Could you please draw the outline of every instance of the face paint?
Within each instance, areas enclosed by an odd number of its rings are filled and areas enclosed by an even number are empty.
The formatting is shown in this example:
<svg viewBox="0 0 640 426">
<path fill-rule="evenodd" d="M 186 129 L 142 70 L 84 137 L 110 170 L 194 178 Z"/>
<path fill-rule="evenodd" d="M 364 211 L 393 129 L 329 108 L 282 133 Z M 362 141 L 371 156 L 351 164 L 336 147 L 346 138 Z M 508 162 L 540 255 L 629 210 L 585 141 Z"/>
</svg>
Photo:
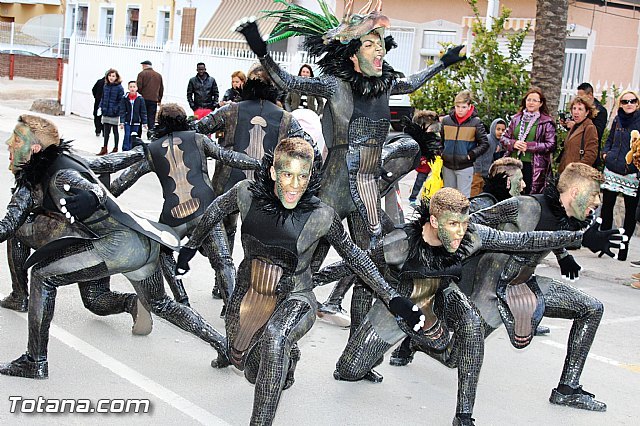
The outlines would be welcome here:
<svg viewBox="0 0 640 426">
<path fill-rule="evenodd" d="M 312 165 L 311 161 L 294 158 L 292 158 L 284 154 L 278 164 L 277 168 L 271 167 L 271 176 L 275 181 L 275 190 L 276 194 L 285 208 L 290 209 L 295 208 L 308 186 Z"/>
<path fill-rule="evenodd" d="M 587 216 L 593 213 L 601 204 L 599 185 L 596 182 L 578 181 L 578 190 L 575 197 L 570 201 L 570 209 L 567 209 L 567 216 L 574 217 L 579 220 L 585 220 Z"/>
<path fill-rule="evenodd" d="M 457 213 L 446 211 L 442 213 L 438 219 L 438 239 L 442 242 L 443 246 L 449 253 L 453 253 L 458 249 L 467 230 L 469 219 L 469 214 Z"/>
<path fill-rule="evenodd" d="M 509 194 L 514 197 L 520 195 L 526 186 L 526 185 L 523 179 L 523 174 L 521 170 L 517 168 L 509 177 Z"/>
<path fill-rule="evenodd" d="M 14 174 L 18 172 L 26 162 L 28 162 L 31 156 L 31 148 L 35 141 L 35 135 L 26 125 L 18 124 L 14 130 L 12 135 L 6 142 L 8 146 L 10 163 L 9 168 Z"/>
<path fill-rule="evenodd" d="M 377 29 L 374 31 L 359 38 L 363 44 L 355 55 L 356 59 L 354 65 L 357 71 L 368 77 L 374 76 L 379 78 L 382 74 L 382 69 L 383 59 L 386 54 L 384 43 L 384 29 Z"/>
</svg>

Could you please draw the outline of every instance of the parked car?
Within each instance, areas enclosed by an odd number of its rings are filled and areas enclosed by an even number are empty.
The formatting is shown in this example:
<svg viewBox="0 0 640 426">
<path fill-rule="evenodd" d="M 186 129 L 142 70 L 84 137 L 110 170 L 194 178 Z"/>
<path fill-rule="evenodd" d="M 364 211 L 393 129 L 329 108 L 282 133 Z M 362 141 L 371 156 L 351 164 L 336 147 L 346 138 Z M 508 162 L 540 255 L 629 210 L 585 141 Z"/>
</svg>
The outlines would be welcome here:
<svg viewBox="0 0 640 426">
<path fill-rule="evenodd" d="M 12 53 L 17 55 L 32 56 L 38 57 L 41 55 L 36 54 L 36 53 L 24 50 L 15 50 L 17 49 L 12 50 L 6 49 L 2 49 L 1 51 L 0 49 L 0 54 L 8 54 Z"/>
<path fill-rule="evenodd" d="M 411 105 L 409 95 L 405 94 L 406 95 L 391 95 L 389 100 L 389 104 L 391 116 L 391 127 L 396 131 L 402 131 L 402 126 L 400 122 L 403 116 L 407 116 L 410 120 L 414 114 L 414 109 Z"/>
</svg>

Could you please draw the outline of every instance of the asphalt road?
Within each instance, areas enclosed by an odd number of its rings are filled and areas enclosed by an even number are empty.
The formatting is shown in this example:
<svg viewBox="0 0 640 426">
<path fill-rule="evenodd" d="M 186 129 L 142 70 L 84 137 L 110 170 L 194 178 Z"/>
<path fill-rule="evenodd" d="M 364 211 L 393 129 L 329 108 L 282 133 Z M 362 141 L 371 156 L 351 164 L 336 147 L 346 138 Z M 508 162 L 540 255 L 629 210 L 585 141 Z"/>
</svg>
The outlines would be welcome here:
<svg viewBox="0 0 640 426">
<path fill-rule="evenodd" d="M 209 364 L 215 353 L 211 347 L 155 316 L 153 333 L 143 337 L 130 335 L 131 317 L 127 314 L 99 318 L 83 308 L 76 285 L 59 289 L 49 345 L 49 379 L 42 381 L 0 376 L 0 424 L 149 424 L 247 424 L 250 418 L 254 389 L 235 369 L 213 370 Z M 474 415 L 478 425 L 638 425 L 636 398 L 640 385 L 640 343 L 636 325 L 640 323 L 640 293 L 607 278 L 605 270 L 600 273 L 584 274 L 578 286 L 604 302 L 606 311 L 582 378 L 583 386 L 609 405 L 607 413 L 595 413 L 550 405 L 548 398 L 560 375 L 570 326 L 570 321 L 545 319 L 543 323 L 552 329 L 550 336 L 536 337 L 529 348 L 522 350 L 513 349 L 503 328 L 488 338 Z M 456 372 L 421 354 L 407 367 L 388 366 L 388 358 L 377 370 L 385 376 L 383 384 L 337 382 L 332 377 L 335 363 L 348 338 L 348 331 L 319 321 L 299 343 L 302 354 L 296 373 L 296 385 L 283 393 L 275 421 L 276 425 L 361 425 L 450 424 L 455 410 Z M 10 413 L 12 404 L 30 409 L 34 404 L 23 400 L 86 398 L 94 403 L 102 399 L 150 399 L 151 409 L 149 413 L 103 414 Z M 210 298 L 213 275 L 205 259 L 197 255 L 193 262 L 193 273 L 185 282 L 193 306 L 218 328 L 224 329 L 219 315 L 221 302 Z M 27 314 L 0 309 L 0 362 L 15 359 L 25 351 L 27 338 Z M 160 187 L 153 176 L 147 176 L 121 197 L 127 205 L 152 217 L 158 217 L 161 203 Z M 0 206 L 8 204 L 13 178 L 6 167 L 0 167 L 0 177 L 6 188 L 0 192 Z M 2 260 L 0 270 L 0 292 L 4 296 L 11 290 L 6 262 Z M 114 276 L 111 288 L 121 291 L 133 291 L 123 276 Z M 559 276 L 554 261 L 538 271 L 541 275 Z M 405 199 L 413 180 L 407 177 L 401 186 Z M 0 164 L 8 164 L 8 153 L 0 149 Z M 324 300 L 329 288 L 318 289 L 318 298 Z M 0 129 L 0 140 L 6 140 L 9 129 Z M 605 269 L 619 267 L 614 262 L 605 260 Z M 4 243 L 0 249 L 0 257 L 7 257 Z M 238 249 L 234 260 L 240 261 Z"/>
</svg>

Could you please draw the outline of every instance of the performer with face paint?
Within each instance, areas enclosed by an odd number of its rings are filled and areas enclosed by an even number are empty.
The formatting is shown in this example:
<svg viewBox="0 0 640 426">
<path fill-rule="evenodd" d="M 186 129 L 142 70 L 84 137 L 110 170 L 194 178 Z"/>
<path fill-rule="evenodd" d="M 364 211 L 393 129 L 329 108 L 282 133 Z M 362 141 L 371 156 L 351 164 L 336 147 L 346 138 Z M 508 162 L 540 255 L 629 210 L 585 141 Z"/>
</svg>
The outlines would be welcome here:
<svg viewBox="0 0 640 426">
<path fill-rule="evenodd" d="M 292 114 L 275 105 L 279 92 L 266 74 L 262 65 L 254 64 L 248 72 L 248 79 L 242 90 L 242 101 L 226 105 L 212 112 L 198 122 L 195 127 L 199 133 L 209 134 L 224 130 L 225 137 L 222 146 L 238 153 L 244 153 L 257 160 L 261 160 L 265 152 L 272 152 L 278 141 L 288 137 L 299 137 L 308 138 L 309 142 L 313 143 Z M 245 171 L 218 162 L 211 180 L 214 196 L 220 196 L 240 181 L 248 178 L 252 180 L 255 173 L 251 170 Z M 233 253 L 237 222 L 237 214 L 226 217 L 223 224 L 226 231 L 230 253 Z M 224 284 L 221 295 L 219 282 L 222 277 L 216 274 L 216 283 L 211 294 L 215 298 L 226 298 Z"/>
<path fill-rule="evenodd" d="M 407 296 L 424 310 L 426 317 L 425 326 L 416 333 L 377 301 L 355 334 L 351 337 L 336 366 L 334 377 L 339 380 L 356 381 L 362 379 L 386 351 L 408 334 L 418 349 L 426 352 L 448 367 L 458 369 L 458 402 L 453 425 L 473 425 L 472 415 L 478 378 L 483 359 L 486 325 L 475 307 L 453 282 L 460 279 L 462 261 L 480 250 L 516 252 L 520 255 L 532 252 L 543 252 L 593 238 L 608 248 L 611 244 L 606 238 L 610 234 L 591 227 L 588 231 L 566 231 L 518 233 L 498 231 L 480 224 L 469 224 L 469 202 L 460 192 L 452 188 L 443 188 L 417 210 L 418 218 L 385 236 L 383 243 L 370 251 L 370 256 L 379 268 L 386 268 L 386 278 L 400 294 Z M 317 284 L 330 282 L 350 273 L 342 261 L 322 269 L 314 278 Z"/>
<path fill-rule="evenodd" d="M 160 181 L 163 191 L 164 202 L 159 222 L 172 227 L 180 239 L 190 234 L 196 225 L 207 206 L 216 198 L 208 175 L 207 158 L 215 158 L 227 167 L 234 167 L 253 170 L 259 167 L 259 161 L 243 153 L 225 150 L 205 136 L 190 130 L 186 113 L 178 104 L 164 104 L 159 112 L 157 125 L 153 132 L 154 141 L 144 147 L 144 156 L 111 183 L 111 193 L 117 197 L 145 174 L 154 172 Z M 221 223 L 210 230 L 211 235 L 202 246 L 203 252 L 208 258 L 212 267 L 222 279 L 222 294 L 225 305 L 231 292 L 235 277 L 235 268 L 226 244 L 222 247 L 216 247 L 216 241 L 226 238 Z M 188 305 L 188 296 L 181 281 L 174 277 L 175 263 L 172 251 L 164 248 L 159 256 L 165 280 L 169 282 L 176 281 L 171 287 L 176 301 Z"/>
<path fill-rule="evenodd" d="M 86 229 L 76 224 L 70 224 L 63 214 L 44 210 L 36 204 L 23 224 L 7 242 L 7 254 L 12 286 L 12 291 L 0 304 L 4 308 L 26 313 L 28 306 L 28 270 L 25 266 L 31 251 L 39 248 L 54 240 L 65 237 L 91 237 Z M 131 333 L 139 335 L 149 334 L 152 329 L 152 317 L 134 293 L 123 293 L 111 291 L 109 277 L 78 283 L 81 297 L 85 307 L 96 315 L 104 316 L 127 312 L 132 315 L 134 322 Z M 36 140 L 34 131 L 26 124 L 16 126 L 7 143 L 11 158 L 10 169 L 25 185 L 35 181 L 36 171 L 30 161 L 34 151 L 50 145 L 60 144 L 57 131 L 52 127 L 45 133 L 40 132 L 40 139 Z M 127 154 L 118 153 L 102 157 L 96 157 L 89 161 L 89 166 L 98 173 L 109 173 L 128 166 L 132 161 Z M 24 119 L 32 125 L 39 122 L 37 118 L 31 117 Z"/>
<path fill-rule="evenodd" d="M 319 77 L 305 78 L 292 75 L 281 69 L 269 54 L 256 24 L 251 18 L 238 23 L 236 30 L 242 33 L 277 86 L 288 90 L 322 97 L 327 100 L 323 117 L 323 132 L 329 153 L 323 169 L 324 178 L 319 197 L 336 211 L 340 218 L 347 218 L 351 235 L 358 246 L 364 249 L 373 247 L 384 231 L 393 229 L 393 223 L 382 215 L 378 184 L 384 162 L 403 155 L 416 156 L 419 148 L 411 141 L 399 142 L 384 155 L 383 148 L 390 124 L 389 95 L 413 93 L 441 70 L 464 59 L 460 54 L 463 45 L 449 49 L 438 62 L 408 77 L 403 77 L 384 60 L 386 52 L 396 44 L 384 31 L 390 27 L 389 18 L 382 14 L 382 1 L 378 0 L 373 8 L 372 0 L 357 13 L 353 13 L 353 0 L 346 2 L 342 22 L 330 13 L 326 4 L 321 0 L 322 15 L 306 10 L 300 14 L 301 6 L 289 4 L 284 10 L 267 12 L 267 16 L 278 19 L 280 23 L 272 34 L 271 42 L 293 35 L 305 36 L 304 46 L 310 55 L 321 58 L 317 63 L 323 74 Z M 351 331 L 355 330 L 370 307 L 372 300 L 371 292 L 361 286 L 355 286 L 351 307 Z M 314 269 L 319 267 L 326 255 L 328 247 L 324 244 L 319 247 L 314 264 Z M 331 309 L 340 310 L 339 306 L 325 306 L 322 311 L 327 315 Z M 378 373 L 371 373 L 372 380 L 380 380 Z M 349 286 L 344 286 L 341 292 L 346 292 Z"/>
<path fill-rule="evenodd" d="M 161 244 L 177 250 L 179 241 L 171 228 L 147 220 L 117 204 L 84 162 L 69 153 L 68 143 L 60 143 L 55 125 L 46 119 L 30 115 L 21 115 L 14 133 L 19 135 L 9 146 L 12 171 L 16 173 L 16 187 L 4 218 L 0 222 L 0 242 L 12 237 L 37 205 L 45 212 L 63 212 L 71 224 L 76 223 L 90 235 L 57 239 L 37 250 L 23 267 L 28 268 L 32 266 L 28 317 L 29 333 L 27 352 L 12 362 L 0 365 L 0 374 L 39 379 L 48 378 L 48 362 L 47 351 L 50 325 L 53 317 L 57 287 L 73 283 L 97 280 L 119 273 L 124 274 L 133 285 L 147 309 L 187 331 L 216 346 L 222 337 L 195 311 L 170 299 L 164 292 L 158 258 Z M 105 161 L 103 171 L 115 171 L 115 161 L 121 156 Z M 121 158 L 128 159 L 135 158 L 136 153 L 131 151 Z"/>
<path fill-rule="evenodd" d="M 372 262 L 347 236 L 335 211 L 315 197 L 320 183 L 319 169 L 314 168 L 314 149 L 302 138 L 290 138 L 282 141 L 276 146 L 274 154 L 265 156 L 262 169 L 256 173 L 255 181 L 244 180 L 214 201 L 208 208 L 189 240 L 179 252 L 177 274 L 185 274 L 189 269 L 188 262 L 213 226 L 229 214 L 239 212 L 242 218 L 241 235 L 245 256 L 238 269 L 237 282 L 226 312 L 227 360 L 220 357 L 211 364 L 215 367 L 223 367 L 231 363 L 243 372 L 248 381 L 255 384 L 254 406 L 251 421 L 252 425 L 272 424 L 281 391 L 293 385 L 295 367 L 300 355 L 296 342 L 306 334 L 315 322 L 317 305 L 313 291 L 311 264 L 313 253 L 320 239 L 325 238 L 355 271 L 374 289 L 391 311 L 405 319 L 411 328 L 420 326 L 424 319 L 421 311 L 407 297 L 402 297 L 386 283 Z"/>
<path fill-rule="evenodd" d="M 567 284 L 533 274 L 538 263 L 548 255 L 548 251 L 537 253 L 520 253 L 516 255 L 497 253 L 485 253 L 476 262 L 465 265 L 462 286 L 487 323 L 487 335 L 504 323 L 513 346 L 520 349 L 528 346 L 542 317 L 564 318 L 573 320 L 564 366 L 558 386 L 553 390 L 549 399 L 551 403 L 595 411 L 606 411 L 606 404 L 595 399 L 594 395 L 583 390 L 579 380 L 603 312 L 602 302 Z M 512 231 L 528 231 L 532 230 L 561 231 L 581 228 L 588 223 L 587 217 L 596 210 L 600 203 L 600 193 L 599 186 L 603 178 L 598 171 L 584 164 L 572 163 L 567 167 L 558 180 L 547 185 L 543 194 L 510 198 L 473 215 L 474 220 Z M 563 276 L 577 280 L 580 268 L 571 255 L 562 252 L 556 253 Z M 592 238 L 594 234 L 586 233 L 582 243 L 595 252 L 600 251 L 613 257 L 612 252 Z M 604 231 L 610 234 L 608 238 L 619 241 L 615 245 L 622 250 L 627 239 L 622 230 Z M 427 351 L 430 356 L 437 357 L 435 353 Z M 599 227 L 598 222 L 589 229 Z"/>
</svg>

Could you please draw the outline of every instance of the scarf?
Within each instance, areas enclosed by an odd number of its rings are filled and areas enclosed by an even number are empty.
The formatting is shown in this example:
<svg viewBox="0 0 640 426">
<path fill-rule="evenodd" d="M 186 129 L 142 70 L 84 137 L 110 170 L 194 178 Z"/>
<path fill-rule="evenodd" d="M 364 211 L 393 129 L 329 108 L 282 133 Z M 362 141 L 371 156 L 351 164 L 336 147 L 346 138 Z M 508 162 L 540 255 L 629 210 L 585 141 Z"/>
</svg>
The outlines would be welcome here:
<svg viewBox="0 0 640 426">
<path fill-rule="evenodd" d="M 533 126 L 538 120 L 540 116 L 540 112 L 539 111 L 532 113 L 525 110 L 522 113 L 522 120 L 520 125 L 520 129 L 517 141 L 525 141 Z"/>
<path fill-rule="evenodd" d="M 457 122 L 459 125 L 466 121 L 466 120 L 470 118 L 474 111 L 475 110 L 474 105 L 471 105 L 468 111 L 463 117 L 459 117 L 458 115 L 454 113 L 455 118 Z"/>
</svg>

